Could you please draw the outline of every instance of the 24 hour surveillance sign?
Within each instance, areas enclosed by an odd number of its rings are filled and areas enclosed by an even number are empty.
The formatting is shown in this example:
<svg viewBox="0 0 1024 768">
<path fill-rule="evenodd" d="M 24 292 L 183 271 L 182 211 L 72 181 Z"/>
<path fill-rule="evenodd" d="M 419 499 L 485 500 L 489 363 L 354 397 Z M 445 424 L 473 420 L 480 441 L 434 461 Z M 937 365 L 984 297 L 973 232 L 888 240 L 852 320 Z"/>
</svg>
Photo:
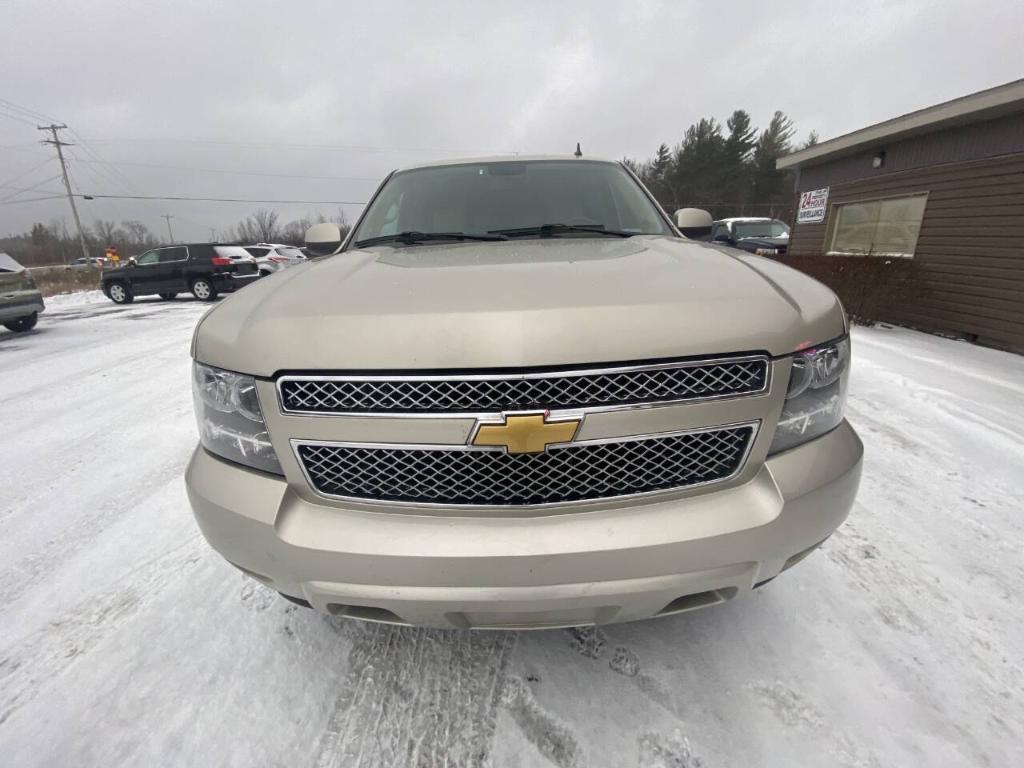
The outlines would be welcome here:
<svg viewBox="0 0 1024 768">
<path fill-rule="evenodd" d="M 824 221 L 828 196 L 829 187 L 813 190 L 801 192 L 797 219 L 797 223 L 818 223 Z"/>
</svg>

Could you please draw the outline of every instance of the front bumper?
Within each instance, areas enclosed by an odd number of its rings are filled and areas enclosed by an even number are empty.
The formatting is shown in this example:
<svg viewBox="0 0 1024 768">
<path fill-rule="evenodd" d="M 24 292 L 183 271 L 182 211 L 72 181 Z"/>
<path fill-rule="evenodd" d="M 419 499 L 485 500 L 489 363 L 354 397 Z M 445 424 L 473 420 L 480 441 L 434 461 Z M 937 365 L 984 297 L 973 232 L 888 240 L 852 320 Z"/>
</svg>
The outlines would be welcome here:
<svg viewBox="0 0 1024 768">
<path fill-rule="evenodd" d="M 767 460 L 749 482 L 722 490 L 668 500 L 631 501 L 614 508 L 527 517 L 444 516 L 350 509 L 312 502 L 299 496 L 283 479 L 226 463 L 198 447 L 187 470 L 186 487 L 198 524 L 210 544 L 230 562 L 276 590 L 306 600 L 320 611 L 374 620 L 441 627 L 532 628 L 622 622 L 679 612 L 727 600 L 773 577 L 829 536 L 843 521 L 852 506 L 860 479 L 862 444 L 852 428 L 845 422 L 825 436 Z"/>
</svg>

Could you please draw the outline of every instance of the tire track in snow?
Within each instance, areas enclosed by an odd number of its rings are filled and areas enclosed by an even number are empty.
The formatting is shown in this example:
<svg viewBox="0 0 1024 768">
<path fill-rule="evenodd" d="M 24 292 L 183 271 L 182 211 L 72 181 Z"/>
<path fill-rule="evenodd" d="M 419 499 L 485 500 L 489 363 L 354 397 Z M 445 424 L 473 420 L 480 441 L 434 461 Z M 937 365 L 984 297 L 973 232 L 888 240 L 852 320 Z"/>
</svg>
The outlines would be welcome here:
<svg viewBox="0 0 1024 768">
<path fill-rule="evenodd" d="M 785 727 L 812 737 L 818 735 L 827 740 L 833 760 L 831 764 L 844 768 L 881 768 L 881 763 L 868 746 L 859 743 L 852 738 L 805 696 L 779 680 L 769 681 L 762 680 L 747 685 L 746 689 L 756 695 L 763 706 L 770 710 Z"/>
<path fill-rule="evenodd" d="M 426 629 L 346 621 L 344 629 L 353 641 L 348 660 L 348 671 L 319 747 L 315 765 L 319 768 L 430 766 L 490 767 L 490 752 L 508 661 L 517 639 L 516 633 Z"/>
<path fill-rule="evenodd" d="M 695 756 L 688 740 L 677 728 L 669 737 L 663 737 L 653 731 L 646 732 L 639 737 L 639 749 L 638 768 L 702 768 L 705 764 L 700 758 Z"/>
<path fill-rule="evenodd" d="M 118 491 L 78 516 L 69 524 L 63 524 L 60 535 L 48 539 L 35 550 L 9 563 L 6 569 L 0 573 L 0 601 L 11 603 L 19 598 L 59 565 L 67 562 L 78 553 L 89 548 L 114 524 L 132 511 L 133 507 L 126 507 L 123 499 L 144 500 L 156 494 L 170 484 L 176 484 L 183 473 L 193 446 L 189 445 L 158 470 L 144 475 L 128 476 L 124 482 L 114 483 Z M 53 496 L 47 495 L 32 508 L 45 515 L 47 504 L 53 503 Z M 57 501 L 61 504 L 62 496 L 56 495 Z"/>
<path fill-rule="evenodd" d="M 75 329 L 75 338 L 30 350 L 32 354 L 15 361 L 19 372 L 10 379 L 0 402 L 11 401 L 26 395 L 35 396 L 53 391 L 64 392 L 75 391 L 84 378 L 111 373 L 117 366 L 138 360 L 149 361 L 155 352 L 178 346 L 186 357 L 191 332 L 204 313 L 191 311 L 175 317 L 176 324 L 147 329 L 141 334 L 137 328 L 112 326 L 101 329 Z M 15 351 L 10 345 L 0 346 L 0 352 Z M 127 346 L 132 355 L 129 359 L 122 358 Z M 130 332 L 132 347 L 123 343 Z M 163 319 L 154 311 L 146 314 L 156 319 Z M 75 357 L 69 357 L 69 351 L 74 351 Z M 111 318 L 112 323 L 123 318 Z M 53 327 L 46 332 L 59 330 Z"/>
<path fill-rule="evenodd" d="M 636 653 L 626 646 L 616 646 L 608 665 L 611 670 L 630 679 L 644 695 L 669 712 L 678 717 L 677 709 L 667 688 L 656 678 L 643 672 L 640 660 Z M 566 630 L 570 638 L 569 645 L 584 657 L 595 660 L 602 658 L 605 654 L 608 639 L 599 628 L 594 626 L 573 627 Z"/>
<path fill-rule="evenodd" d="M 609 667 L 614 671 L 631 679 L 643 694 L 672 714 L 678 716 L 669 691 L 661 681 L 654 677 L 643 672 L 641 663 L 638 656 L 630 649 L 624 646 L 619 646 L 614 649 L 612 658 L 609 662 Z"/>
<path fill-rule="evenodd" d="M 0 650 L 0 725 L 7 721 L 16 710 L 29 701 L 45 686 L 54 682 L 63 672 L 124 622 L 126 617 L 135 613 L 167 584 L 180 579 L 182 569 L 200 560 L 200 535 L 198 531 L 177 547 L 136 567 L 122 576 L 121 583 L 130 584 L 88 598 L 11 646 Z"/>
<path fill-rule="evenodd" d="M 564 723 L 537 703 L 528 685 L 520 678 L 510 678 L 506 681 L 501 698 L 501 703 L 507 709 L 522 732 L 550 762 L 559 768 L 582 768 L 585 764 L 582 748 L 571 729 Z"/>
</svg>

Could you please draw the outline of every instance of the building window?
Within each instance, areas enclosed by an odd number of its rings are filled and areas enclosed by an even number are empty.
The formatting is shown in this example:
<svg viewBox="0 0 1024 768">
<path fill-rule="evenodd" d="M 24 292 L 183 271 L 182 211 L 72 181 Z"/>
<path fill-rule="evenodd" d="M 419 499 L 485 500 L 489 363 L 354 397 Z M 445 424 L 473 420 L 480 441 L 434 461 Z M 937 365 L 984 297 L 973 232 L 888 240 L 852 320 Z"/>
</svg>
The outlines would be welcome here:
<svg viewBox="0 0 1024 768">
<path fill-rule="evenodd" d="M 836 205 L 835 223 L 829 253 L 843 255 L 869 255 L 913 257 L 927 199 L 927 194 L 913 196 L 847 203 Z"/>
</svg>

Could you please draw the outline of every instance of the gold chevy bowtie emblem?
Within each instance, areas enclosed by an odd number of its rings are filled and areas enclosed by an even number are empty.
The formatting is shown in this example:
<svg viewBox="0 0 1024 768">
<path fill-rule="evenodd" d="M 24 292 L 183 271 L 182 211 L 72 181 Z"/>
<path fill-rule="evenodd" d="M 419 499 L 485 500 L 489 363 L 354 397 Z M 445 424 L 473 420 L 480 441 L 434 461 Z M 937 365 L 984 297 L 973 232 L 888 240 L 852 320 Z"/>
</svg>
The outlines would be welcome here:
<svg viewBox="0 0 1024 768">
<path fill-rule="evenodd" d="M 547 421 L 547 413 L 509 414 L 504 417 L 504 424 L 480 424 L 470 443 L 476 446 L 504 446 L 510 454 L 537 453 L 545 451 L 548 445 L 572 441 L 579 427 L 581 419 L 577 418 L 554 421 Z"/>
</svg>

